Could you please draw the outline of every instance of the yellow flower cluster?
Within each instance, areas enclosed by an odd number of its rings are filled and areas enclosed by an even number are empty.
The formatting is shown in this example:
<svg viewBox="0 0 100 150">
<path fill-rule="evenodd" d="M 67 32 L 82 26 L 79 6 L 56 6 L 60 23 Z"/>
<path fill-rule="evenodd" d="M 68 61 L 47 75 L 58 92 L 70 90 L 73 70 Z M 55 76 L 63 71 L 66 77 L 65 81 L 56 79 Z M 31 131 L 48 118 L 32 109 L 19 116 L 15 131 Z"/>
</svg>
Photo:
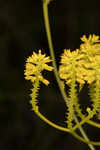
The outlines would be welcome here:
<svg viewBox="0 0 100 150">
<path fill-rule="evenodd" d="M 86 75 L 83 75 L 85 81 L 90 84 L 96 80 L 96 76 L 98 75 L 98 80 L 100 80 L 100 43 L 99 36 L 94 35 L 90 35 L 87 39 L 85 35 L 84 35 L 81 39 L 84 43 L 80 45 L 80 52 L 83 56 L 83 58 L 79 61 L 80 67 L 80 68 L 84 68 L 86 73 L 84 74 Z"/>
<path fill-rule="evenodd" d="M 38 79 L 46 85 L 50 84 L 49 83 L 49 81 L 45 79 L 44 78 L 42 74 L 42 71 L 45 70 L 52 71 L 53 69 L 54 68 L 46 64 L 52 61 L 51 60 L 48 56 L 47 58 L 45 54 L 41 54 L 41 50 L 40 49 L 38 54 L 34 52 L 33 51 L 33 55 L 26 60 L 26 68 L 24 73 L 25 77 L 25 79 L 30 80 L 33 82 L 38 78 Z"/>
<path fill-rule="evenodd" d="M 60 78 L 65 80 L 67 84 L 70 84 L 72 75 L 73 65 L 74 67 L 74 69 L 76 81 L 82 85 L 86 82 L 89 84 L 91 84 L 96 79 L 96 75 L 98 74 L 98 78 L 100 81 L 100 43 L 99 36 L 94 35 L 90 35 L 89 38 L 86 38 L 85 34 L 81 39 L 84 43 L 83 42 L 80 46 L 80 49 L 76 49 L 78 50 L 72 52 L 68 49 L 69 50 L 64 50 L 64 52 L 61 57 L 61 64 L 59 68 L 59 72 Z"/>
<path fill-rule="evenodd" d="M 70 49 L 68 49 L 66 50 L 65 48 L 64 52 L 61 57 L 61 64 L 59 68 L 59 72 L 60 78 L 65 80 L 67 84 L 70 84 L 72 79 L 72 74 L 74 73 L 72 71 L 74 68 L 74 72 L 78 71 L 76 70 L 78 69 L 73 66 L 77 65 L 77 59 L 79 59 L 78 56 L 79 51 L 78 50 L 71 52 Z"/>
<path fill-rule="evenodd" d="M 91 56 L 100 55 L 100 43 L 99 36 L 97 36 L 93 34 L 93 37 L 91 34 L 87 39 L 85 35 L 80 39 L 84 42 L 84 43 L 80 45 L 80 49 L 81 53 L 85 53 L 85 55 Z"/>
</svg>

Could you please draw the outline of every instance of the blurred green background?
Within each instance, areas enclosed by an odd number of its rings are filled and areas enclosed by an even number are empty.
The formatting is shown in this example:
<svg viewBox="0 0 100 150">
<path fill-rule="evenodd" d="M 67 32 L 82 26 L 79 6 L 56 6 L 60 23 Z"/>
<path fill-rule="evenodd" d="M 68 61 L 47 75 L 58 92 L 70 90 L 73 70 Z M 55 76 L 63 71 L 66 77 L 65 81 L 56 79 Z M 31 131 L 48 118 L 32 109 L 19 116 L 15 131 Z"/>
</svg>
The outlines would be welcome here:
<svg viewBox="0 0 100 150">
<path fill-rule="evenodd" d="M 23 70 L 25 69 L 25 61 L 34 51 L 36 52 L 40 49 L 49 55 L 49 52 L 44 25 L 42 9 L 42 0 L 0 0 L 0 150 L 56 150 L 89 150 L 88 146 L 78 141 L 70 135 L 57 130 L 49 126 L 39 119 L 31 109 L 30 99 L 29 95 L 31 92 L 32 85 L 29 81 L 25 81 L 23 74 Z M 51 28 L 56 57 L 57 61 L 57 65 L 59 65 L 60 55 L 63 51 L 64 48 L 69 48 L 74 49 L 79 48 L 80 42 L 80 37 L 84 34 L 88 35 L 93 33 L 100 36 L 100 1 L 96 0 L 86 0 L 82 1 L 78 0 L 77 1 L 71 0 L 54 0 L 49 7 L 49 11 Z M 46 78 L 50 80 L 51 84 L 47 87 L 41 84 L 41 87 L 39 97 L 39 101 L 40 111 L 47 117 L 52 121 L 60 125 L 65 126 L 66 107 L 58 88 L 55 78 L 53 73 L 45 73 Z M 100 130 L 86 125 L 84 127 L 89 136 L 93 140 L 100 140 Z M 87 92 L 88 90 L 86 86 L 80 95 L 82 105 L 87 106 L 89 98 Z M 95 149 L 100 150 L 100 146 Z"/>
</svg>

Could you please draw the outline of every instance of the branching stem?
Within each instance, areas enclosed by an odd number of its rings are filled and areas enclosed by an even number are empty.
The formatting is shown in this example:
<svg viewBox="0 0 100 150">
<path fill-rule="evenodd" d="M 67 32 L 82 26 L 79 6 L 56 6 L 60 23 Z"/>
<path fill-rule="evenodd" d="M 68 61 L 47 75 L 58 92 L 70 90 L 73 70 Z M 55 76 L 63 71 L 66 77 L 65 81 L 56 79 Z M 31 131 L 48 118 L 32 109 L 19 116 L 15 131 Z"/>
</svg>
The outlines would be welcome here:
<svg viewBox="0 0 100 150">
<path fill-rule="evenodd" d="M 60 84 L 60 80 L 57 72 L 57 68 L 55 60 L 54 50 L 52 41 L 50 27 L 48 13 L 48 5 L 47 4 L 43 2 L 43 10 L 44 20 L 46 32 L 47 36 L 48 42 L 49 47 L 51 56 L 53 61 L 52 62 L 54 69 L 55 76 L 58 83 L 58 85 L 60 89 L 62 95 L 66 103 L 68 102 L 68 99 L 65 92 Z M 82 127 L 80 128 L 79 126 L 79 129 L 83 137 L 87 140 L 88 139 L 89 140 L 87 136 Z M 88 146 L 89 146 L 91 150 L 95 150 L 96 149 L 92 146 L 94 145 L 88 144 Z M 74 114 L 74 119 L 77 120 L 76 116 Z"/>
</svg>

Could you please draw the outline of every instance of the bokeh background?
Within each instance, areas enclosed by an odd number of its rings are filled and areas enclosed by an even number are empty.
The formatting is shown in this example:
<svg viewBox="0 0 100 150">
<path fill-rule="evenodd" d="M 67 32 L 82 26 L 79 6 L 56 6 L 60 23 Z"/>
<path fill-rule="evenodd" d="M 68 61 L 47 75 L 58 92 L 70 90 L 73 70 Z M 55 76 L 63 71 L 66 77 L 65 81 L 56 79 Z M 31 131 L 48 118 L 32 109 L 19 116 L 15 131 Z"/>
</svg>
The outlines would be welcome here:
<svg viewBox="0 0 100 150">
<path fill-rule="evenodd" d="M 49 52 L 44 25 L 42 9 L 42 0 L 0 0 L 0 149 L 3 150 L 53 150 L 89 150 L 88 146 L 80 142 L 70 135 L 57 130 L 49 126 L 38 118 L 35 114 L 31 109 L 30 99 L 29 95 L 31 92 L 32 85 L 29 81 L 25 81 L 23 73 L 25 66 L 25 61 L 27 57 L 31 55 L 33 51 L 37 52 L 39 48 L 41 50 L 49 55 Z M 84 34 L 88 35 L 93 33 L 100 36 L 100 1 L 96 0 L 95 1 L 89 0 L 79 1 L 81 0 L 54 0 L 49 7 L 49 11 L 51 28 L 56 57 L 57 61 L 57 65 L 59 65 L 60 56 L 64 48 L 69 48 L 74 49 L 79 48 L 80 42 L 80 37 Z M 66 126 L 65 123 L 66 107 L 58 88 L 55 78 L 53 73 L 47 73 L 45 76 L 52 82 L 48 88 L 41 84 L 41 87 L 39 97 L 39 102 L 40 110 L 45 116 L 59 125 Z M 85 124 L 84 128 L 88 134 L 91 139 L 100 140 L 100 130 L 86 125 Z M 89 100 L 87 92 L 88 90 L 86 86 L 80 95 L 81 102 L 84 108 L 87 106 Z M 97 150 L 100 150 L 100 147 L 96 147 Z"/>
</svg>

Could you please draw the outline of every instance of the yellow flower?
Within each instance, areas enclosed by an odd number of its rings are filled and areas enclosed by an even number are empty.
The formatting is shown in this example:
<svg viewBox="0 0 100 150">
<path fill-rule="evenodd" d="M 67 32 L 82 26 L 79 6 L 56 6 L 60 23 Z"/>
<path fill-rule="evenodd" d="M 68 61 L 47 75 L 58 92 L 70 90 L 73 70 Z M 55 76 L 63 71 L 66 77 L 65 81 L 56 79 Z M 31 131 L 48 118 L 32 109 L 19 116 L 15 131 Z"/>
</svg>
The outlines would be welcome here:
<svg viewBox="0 0 100 150">
<path fill-rule="evenodd" d="M 84 35 L 81 39 L 84 43 L 83 42 L 80 46 L 80 49 L 78 49 L 72 52 L 68 49 L 69 50 L 64 50 L 64 52 L 61 57 L 61 64 L 59 68 L 59 74 L 61 79 L 65 80 L 67 84 L 70 84 L 72 80 L 73 72 L 73 68 L 74 70 L 74 72 L 76 80 L 79 84 L 80 84 L 81 88 L 86 81 L 89 85 L 90 84 L 96 80 L 97 73 L 99 77 L 98 77 L 100 81 L 100 46 L 99 41 L 100 43 L 99 36 L 93 35 L 89 35 L 89 38 L 88 38 Z M 73 67 L 74 65 L 74 69 Z"/>
<path fill-rule="evenodd" d="M 52 71 L 53 69 L 53 67 L 46 64 L 52 61 L 51 60 L 48 56 L 47 58 L 45 54 L 41 54 L 41 50 L 40 49 L 38 54 L 34 52 L 33 51 L 33 55 L 26 60 L 26 68 L 24 72 L 25 78 L 25 79 L 30 80 L 33 82 L 38 78 L 38 79 L 46 85 L 50 84 L 49 83 L 49 81 L 43 78 L 42 73 L 43 69 L 44 70 Z"/>
<path fill-rule="evenodd" d="M 100 42 L 99 37 L 99 36 L 94 35 L 96 34 L 91 35 L 91 33 L 87 39 L 86 35 L 83 35 L 82 39 L 81 37 L 81 41 L 83 41 L 85 43 L 93 44 L 94 43 Z"/>
<path fill-rule="evenodd" d="M 79 62 L 81 70 L 83 67 L 85 71 L 82 74 L 83 77 L 85 81 L 89 84 L 90 84 L 96 80 L 96 75 L 98 71 L 98 75 L 100 76 L 100 71 L 99 73 L 100 67 L 100 46 L 99 41 L 100 43 L 99 36 L 97 36 L 93 34 L 94 35 L 90 35 L 88 36 L 90 37 L 86 38 L 85 34 L 81 39 L 84 43 L 80 45 L 80 54 L 84 56 L 83 57 Z"/>
<path fill-rule="evenodd" d="M 61 64 L 59 68 L 59 75 L 61 79 L 65 80 L 67 84 L 70 84 L 72 80 L 73 68 L 75 73 L 77 72 L 77 68 L 78 70 L 77 66 L 78 68 L 77 60 L 81 58 L 81 54 L 79 58 L 78 52 L 79 54 L 79 52 L 78 48 L 77 50 L 72 52 L 68 49 L 66 50 L 65 48 L 64 52 L 61 57 Z M 78 82 L 79 80 L 78 78 L 77 80 L 77 76 L 76 79 Z M 76 76 L 78 74 L 74 75 Z M 82 80 L 81 78 L 80 82 Z"/>
<path fill-rule="evenodd" d="M 99 36 L 96 36 L 94 33 L 93 35 L 89 35 L 88 39 L 84 34 L 83 37 L 81 39 L 84 43 L 83 42 L 80 46 L 80 51 L 88 55 L 93 56 L 97 55 L 98 53 L 100 56 L 100 43 Z"/>
</svg>

